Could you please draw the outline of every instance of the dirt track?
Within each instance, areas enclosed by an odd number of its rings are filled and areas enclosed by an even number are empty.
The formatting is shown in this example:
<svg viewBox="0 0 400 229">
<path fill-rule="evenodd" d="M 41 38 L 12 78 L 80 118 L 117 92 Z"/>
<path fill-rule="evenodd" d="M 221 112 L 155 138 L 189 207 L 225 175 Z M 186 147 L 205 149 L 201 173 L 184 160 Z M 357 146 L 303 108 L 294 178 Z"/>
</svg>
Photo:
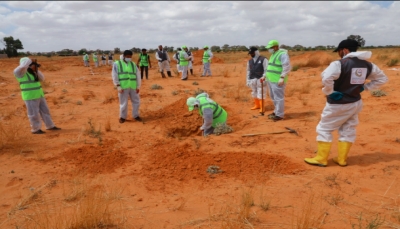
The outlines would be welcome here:
<svg viewBox="0 0 400 229">
<path fill-rule="evenodd" d="M 357 131 L 357 139 L 350 152 L 347 167 L 339 167 L 330 159 L 327 168 L 309 166 L 303 162 L 303 158 L 312 156 L 316 148 L 315 129 L 325 102 L 321 89 L 320 73 L 337 55 L 329 52 L 291 52 L 292 65 L 301 65 L 297 71 L 291 72 L 286 92 L 285 121 L 274 122 L 249 109 L 252 105 L 249 88 L 245 87 L 246 53 L 217 54 L 211 65 L 213 77 L 201 77 L 201 52 L 195 53 L 194 76 L 189 76 L 189 81 L 181 81 L 178 76 L 162 80 L 153 63 L 149 79 L 142 82 L 140 114 L 145 123 L 137 122 L 129 116 L 127 122 L 120 124 L 117 92 L 112 85 L 110 66 L 84 68 L 80 57 L 39 57 L 47 83 L 43 85 L 54 123 L 63 129 L 58 132 L 47 131 L 45 135 L 31 135 L 25 107 L 12 71 L 18 65 L 19 59 L 0 60 L 0 116 L 2 135 L 0 149 L 0 228 L 35 228 L 29 218 L 43 220 L 42 211 L 69 215 L 88 195 L 69 201 L 69 197 L 78 189 L 86 193 L 99 189 L 117 196 L 111 205 L 115 211 L 112 224 L 124 228 L 253 228 L 298 228 L 351 228 L 352 223 L 363 228 L 375 219 L 381 220 L 385 228 L 400 228 L 399 179 L 400 142 L 399 117 L 400 102 L 399 66 L 386 67 L 386 58 L 399 58 L 397 50 L 374 50 L 373 60 L 388 76 L 390 82 L 382 88 L 388 96 L 374 97 L 368 92 L 362 93 L 364 106 Z M 204 90 L 228 112 L 228 123 L 235 131 L 230 134 L 203 138 L 198 131 L 202 121 L 197 112 L 187 112 L 186 99 L 200 88 Z M 284 130 L 286 126 L 298 129 L 301 135 L 285 134 L 242 137 L 243 134 Z M 223 172 L 211 175 L 205 171 L 211 165 L 219 166 Z M 272 102 L 266 99 L 267 115 L 272 109 Z M 152 84 L 162 85 L 162 90 L 150 90 Z M 330 158 L 337 153 L 337 146 L 333 143 Z M 248 196 L 254 198 L 254 206 L 250 203 Z M 176 70 L 176 64 L 171 61 L 171 67 Z M 48 224 L 38 228 L 53 228 Z M 360 223 L 357 218 L 361 212 L 362 216 Z M 271 202 L 269 208 L 265 208 L 267 202 Z"/>
</svg>

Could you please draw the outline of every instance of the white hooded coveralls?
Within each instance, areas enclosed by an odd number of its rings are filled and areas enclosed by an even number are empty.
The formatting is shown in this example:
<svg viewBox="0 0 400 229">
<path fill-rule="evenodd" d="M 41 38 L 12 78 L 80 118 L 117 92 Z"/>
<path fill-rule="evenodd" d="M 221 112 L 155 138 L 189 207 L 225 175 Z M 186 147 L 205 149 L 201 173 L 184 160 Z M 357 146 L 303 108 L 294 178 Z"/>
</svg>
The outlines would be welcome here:
<svg viewBox="0 0 400 229">
<path fill-rule="evenodd" d="M 247 62 L 247 70 L 246 81 L 246 85 L 252 89 L 252 94 L 251 94 L 253 98 L 257 98 L 261 100 L 263 97 L 265 100 L 266 96 L 267 87 L 267 83 L 265 80 L 262 84 L 260 81 L 260 79 L 250 79 L 250 73 L 249 62 Z M 264 77 L 267 70 L 268 64 L 268 60 L 269 59 L 265 58 L 262 64 L 264 69 L 263 76 L 260 78 L 263 78 Z M 253 62 L 257 61 L 257 60 L 260 55 L 258 50 L 255 51 L 255 56 L 252 58 Z M 262 90 L 261 85 L 263 85 L 263 90 L 264 94 L 262 96 Z"/>
<path fill-rule="evenodd" d="M 128 108 L 128 98 L 130 98 L 132 107 L 132 117 L 135 118 L 139 117 L 139 113 L 140 101 L 139 93 L 137 93 L 135 89 L 129 88 L 127 89 L 123 89 L 123 92 L 118 94 L 120 106 L 120 118 L 126 119 L 127 118 Z M 116 61 L 113 65 L 112 72 L 112 76 L 113 82 L 115 86 L 120 85 L 120 84 L 118 76 L 118 64 Z M 135 65 L 136 69 L 136 81 L 137 89 L 140 89 L 141 83 L 140 71 L 138 67 Z M 123 61 L 125 60 L 121 60 L 119 61 Z"/>
<path fill-rule="evenodd" d="M 52 120 L 48 106 L 46 101 L 44 97 L 39 98 L 31 100 L 26 100 L 24 101 L 27 108 L 27 112 L 29 120 L 31 127 L 31 132 L 35 132 L 41 129 L 42 124 L 41 117 L 45 123 L 46 129 L 50 129 L 55 126 Z M 24 59 L 20 64 L 14 71 L 14 75 L 19 78 L 22 78 L 26 73 L 29 66 L 32 62 L 28 57 L 25 61 Z M 45 78 L 41 71 L 38 70 L 38 77 L 40 82 L 43 82 Z"/>
<path fill-rule="evenodd" d="M 353 103 L 341 104 L 331 104 L 327 102 L 321 115 L 321 119 L 316 128 L 317 136 L 317 141 L 328 142 L 333 142 L 332 132 L 337 129 L 339 133 L 339 141 L 354 143 L 356 138 L 356 127 L 359 123 L 358 114 L 362 109 L 363 104 L 361 99 Z M 338 79 L 341 73 L 341 65 L 340 61 L 334 61 L 321 73 L 323 88 L 322 90 L 325 95 L 329 95 L 333 93 L 334 84 L 334 80 Z M 365 90 L 372 90 L 377 89 L 388 81 L 387 76 L 374 64 L 372 63 L 372 70 L 367 79 L 371 81 L 363 85 Z M 370 58 L 372 54 L 370 51 L 362 51 L 358 52 L 351 52 L 342 58 L 356 57 L 362 60 L 366 60 Z"/>
</svg>

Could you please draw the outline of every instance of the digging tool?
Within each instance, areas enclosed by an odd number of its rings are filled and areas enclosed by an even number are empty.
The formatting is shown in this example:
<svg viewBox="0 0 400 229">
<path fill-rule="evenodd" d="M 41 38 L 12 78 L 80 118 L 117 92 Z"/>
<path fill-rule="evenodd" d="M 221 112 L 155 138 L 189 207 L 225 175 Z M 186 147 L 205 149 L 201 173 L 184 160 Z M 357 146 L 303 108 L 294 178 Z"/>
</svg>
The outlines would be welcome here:
<svg viewBox="0 0 400 229">
<path fill-rule="evenodd" d="M 263 92 L 264 94 L 263 89 L 263 82 L 261 82 L 261 89 L 262 93 L 261 108 L 262 112 L 260 112 L 261 116 L 264 116 L 264 101 Z"/>
<path fill-rule="evenodd" d="M 242 135 L 242 137 L 249 136 L 266 135 L 264 134 L 277 134 L 288 133 L 292 133 L 296 135 L 297 136 L 299 136 L 298 132 L 295 130 L 288 127 L 284 127 L 288 130 L 284 131 L 272 132 L 261 133 L 251 134 L 249 134 Z"/>
</svg>

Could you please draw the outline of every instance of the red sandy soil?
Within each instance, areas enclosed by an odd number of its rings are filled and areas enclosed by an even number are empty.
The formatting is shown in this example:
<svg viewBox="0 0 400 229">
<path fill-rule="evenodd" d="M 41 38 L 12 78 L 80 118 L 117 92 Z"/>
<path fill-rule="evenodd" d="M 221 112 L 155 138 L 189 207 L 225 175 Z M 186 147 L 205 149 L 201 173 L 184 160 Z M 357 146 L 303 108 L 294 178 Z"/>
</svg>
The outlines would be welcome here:
<svg viewBox="0 0 400 229">
<path fill-rule="evenodd" d="M 144 121 L 138 122 L 131 118 L 131 104 L 127 122 L 120 124 L 117 92 L 112 83 L 110 66 L 85 68 L 81 57 L 39 57 L 47 83 L 43 85 L 53 120 L 62 131 L 48 131 L 43 135 L 32 135 L 17 82 L 11 73 L 20 61 L 16 58 L 0 60 L 0 119 L 2 131 L 0 142 L 0 228 L 57 228 L 50 223 L 35 227 L 34 219 L 41 218 L 38 209 L 51 216 L 57 210 L 47 206 L 59 205 L 58 212 L 68 218 L 73 206 L 78 206 L 81 200 L 67 201 L 66 197 L 78 186 L 84 189 L 100 188 L 118 193 L 118 211 L 114 212 L 115 219 L 124 219 L 99 228 L 353 228 L 365 228 L 372 223 L 382 222 L 381 228 L 400 228 L 400 161 L 399 118 L 400 102 L 399 66 L 387 67 L 386 61 L 397 57 L 398 49 L 373 50 L 373 61 L 389 76 L 389 83 L 382 88 L 388 96 L 374 97 L 368 92 L 362 92 L 364 106 L 357 131 L 357 139 L 350 152 L 347 167 L 339 167 L 330 159 L 328 167 L 315 167 L 305 164 L 303 158 L 313 156 L 316 149 L 316 136 L 315 129 L 325 102 L 321 89 L 320 73 L 337 55 L 330 52 L 290 52 L 292 65 L 300 65 L 299 69 L 290 73 L 285 102 L 285 120 L 274 123 L 266 117 L 274 109 L 270 98 L 266 100 L 266 115 L 261 117 L 257 111 L 249 110 L 252 105 L 250 89 L 245 86 L 246 62 L 249 58 L 246 53 L 214 54 L 211 77 L 200 77 L 202 51 L 195 52 L 194 75 L 182 82 L 173 70 L 174 77 L 163 80 L 157 70 L 155 61 L 149 73 L 149 80 L 144 80 L 140 92 L 141 98 L 140 115 Z M 228 112 L 228 125 L 233 126 L 234 132 L 217 136 L 202 137 L 199 128 L 203 122 L 198 113 L 188 111 L 185 100 L 200 88 L 204 90 Z M 285 126 L 299 130 L 300 136 L 288 133 L 243 137 L 244 134 L 261 133 L 285 130 Z M 243 209 L 246 195 L 255 199 L 246 213 Z M 221 173 L 210 174 L 205 171 L 212 165 L 219 166 Z M 95 132 L 101 130 L 100 138 L 90 134 L 89 120 Z M 330 157 L 337 156 L 337 145 L 333 144 Z M 162 90 L 150 90 L 153 84 L 162 85 Z M 23 208 L 17 204 L 28 198 Z M 171 61 L 171 68 L 176 70 L 176 63 Z M 105 131 L 109 123 L 111 130 Z M 264 207 L 269 202 L 269 208 Z"/>
</svg>

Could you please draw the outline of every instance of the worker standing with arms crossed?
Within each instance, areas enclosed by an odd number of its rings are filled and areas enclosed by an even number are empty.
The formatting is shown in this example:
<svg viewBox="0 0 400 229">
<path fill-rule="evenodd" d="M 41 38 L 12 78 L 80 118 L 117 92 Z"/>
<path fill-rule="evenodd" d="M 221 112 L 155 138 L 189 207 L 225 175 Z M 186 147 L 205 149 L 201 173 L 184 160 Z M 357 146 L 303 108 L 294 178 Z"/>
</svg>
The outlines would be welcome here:
<svg viewBox="0 0 400 229">
<path fill-rule="evenodd" d="M 347 39 L 340 42 L 338 46 L 333 52 L 337 52 L 341 59 L 333 62 L 321 73 L 323 86 L 322 90 L 326 97 L 327 101 L 321 115 L 320 121 L 316 128 L 318 149 L 316 157 L 310 158 L 304 158 L 305 162 L 312 165 L 325 166 L 328 164 L 328 159 L 333 139 L 332 132 L 338 130 L 339 135 L 338 150 L 338 156 L 332 160 L 340 166 L 347 166 L 347 157 L 350 149 L 356 138 L 356 127 L 359 123 L 358 114 L 362 110 L 363 104 L 360 93 L 366 90 L 373 90 L 377 89 L 388 81 L 387 76 L 374 64 L 367 61 L 372 55 L 372 51 L 357 51 L 359 45 L 357 41 L 351 39 Z M 366 80 L 371 81 L 366 84 Z"/>
</svg>

